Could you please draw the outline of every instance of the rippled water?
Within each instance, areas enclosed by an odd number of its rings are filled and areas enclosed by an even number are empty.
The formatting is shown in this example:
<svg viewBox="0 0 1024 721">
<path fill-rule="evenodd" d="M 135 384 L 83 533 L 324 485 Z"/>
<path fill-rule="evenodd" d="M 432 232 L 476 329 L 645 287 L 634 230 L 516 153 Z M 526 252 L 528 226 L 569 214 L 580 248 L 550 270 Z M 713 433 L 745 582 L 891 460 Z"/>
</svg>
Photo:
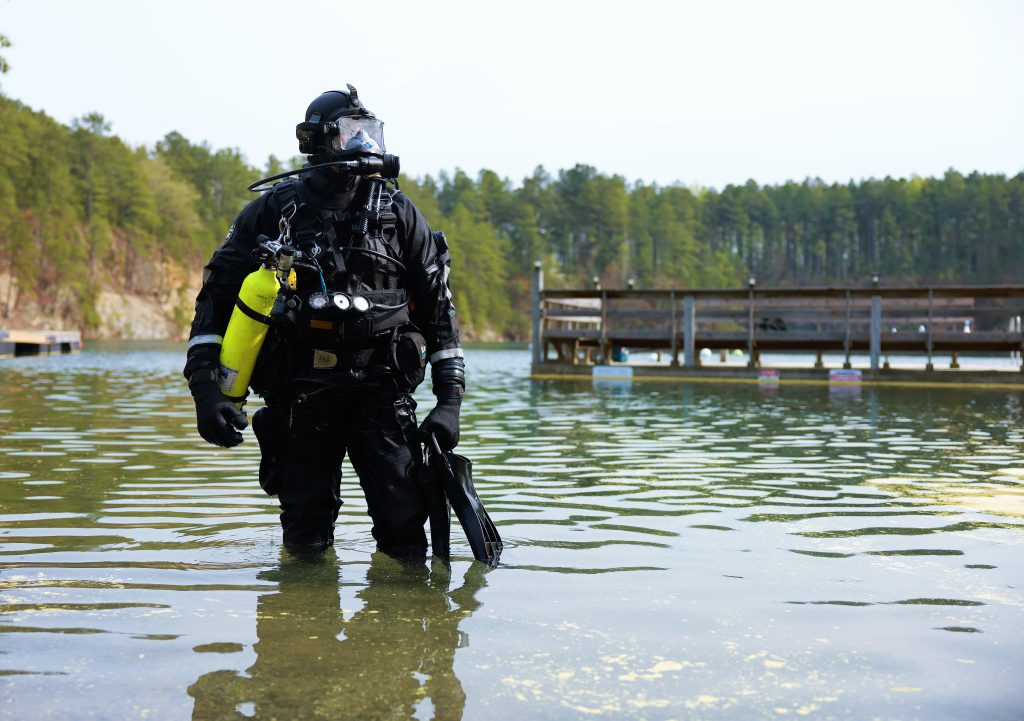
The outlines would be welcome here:
<svg viewBox="0 0 1024 721">
<path fill-rule="evenodd" d="M 475 563 L 456 531 L 453 568 L 405 567 L 373 550 L 363 499 L 349 469 L 336 549 L 318 563 L 294 560 L 281 550 L 275 505 L 253 480 L 259 457 L 253 438 L 230 452 L 205 445 L 194 432 L 191 401 L 180 377 L 181 347 L 105 345 L 75 356 L 4 361 L 0 375 L 0 718 L 19 719 L 429 719 L 741 719 L 789 717 L 860 719 L 1019 719 L 1024 698 L 1024 416 L 1021 393 L 942 389 L 829 392 L 825 386 L 606 385 L 528 381 L 528 354 L 521 350 L 472 351 L 461 450 L 474 460 L 477 484 L 507 543 L 502 566 L 492 572 Z"/>
</svg>

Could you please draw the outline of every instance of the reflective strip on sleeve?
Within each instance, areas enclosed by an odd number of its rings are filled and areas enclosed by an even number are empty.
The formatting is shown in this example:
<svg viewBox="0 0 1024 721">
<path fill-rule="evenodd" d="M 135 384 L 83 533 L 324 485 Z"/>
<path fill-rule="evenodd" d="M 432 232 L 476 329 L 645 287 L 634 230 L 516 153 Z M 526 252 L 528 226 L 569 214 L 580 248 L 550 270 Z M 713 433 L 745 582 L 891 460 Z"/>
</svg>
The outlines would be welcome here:
<svg viewBox="0 0 1024 721">
<path fill-rule="evenodd" d="M 208 334 L 206 335 L 199 335 L 194 337 L 188 342 L 187 349 L 191 349 L 193 346 L 208 344 L 222 345 L 223 337 L 219 335 Z"/>
<path fill-rule="evenodd" d="M 441 360 L 449 358 L 460 358 L 465 357 L 462 348 L 453 348 L 436 352 L 429 357 L 429 362 L 434 363 Z"/>
</svg>

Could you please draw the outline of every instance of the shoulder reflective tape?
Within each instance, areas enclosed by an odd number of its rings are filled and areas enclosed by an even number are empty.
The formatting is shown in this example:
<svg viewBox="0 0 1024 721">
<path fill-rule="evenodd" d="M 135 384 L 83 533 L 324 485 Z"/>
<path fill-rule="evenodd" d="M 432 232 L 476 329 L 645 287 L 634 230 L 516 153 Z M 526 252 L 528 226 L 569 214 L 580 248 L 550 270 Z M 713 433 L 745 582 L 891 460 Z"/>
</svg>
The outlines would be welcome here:
<svg viewBox="0 0 1024 721">
<path fill-rule="evenodd" d="M 460 358 L 465 357 L 462 348 L 453 348 L 436 352 L 430 356 L 429 361 L 431 364 L 441 360 L 449 358 Z"/>
<path fill-rule="evenodd" d="M 452 300 L 452 295 L 448 281 L 449 276 L 450 272 L 450 266 L 446 264 L 443 267 L 441 283 L 445 290 L 445 294 L 448 301 L 451 302 Z"/>
<path fill-rule="evenodd" d="M 188 350 L 195 346 L 199 345 L 210 344 L 221 345 L 223 341 L 222 336 L 218 335 L 209 334 L 205 335 L 198 335 L 189 340 L 187 347 Z"/>
</svg>

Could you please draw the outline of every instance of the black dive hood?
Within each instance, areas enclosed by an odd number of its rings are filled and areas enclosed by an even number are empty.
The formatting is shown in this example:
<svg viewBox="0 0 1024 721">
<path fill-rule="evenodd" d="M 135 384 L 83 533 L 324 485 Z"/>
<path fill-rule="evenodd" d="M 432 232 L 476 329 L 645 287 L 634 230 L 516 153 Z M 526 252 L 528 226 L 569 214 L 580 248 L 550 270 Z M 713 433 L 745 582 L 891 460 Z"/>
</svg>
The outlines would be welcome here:
<svg viewBox="0 0 1024 721">
<path fill-rule="evenodd" d="M 387 154 L 382 156 L 370 155 L 360 157 L 309 164 L 299 168 L 270 176 L 257 181 L 249 186 L 248 190 L 254 192 L 263 192 L 271 188 L 274 182 L 289 177 L 296 177 L 302 175 L 321 171 L 336 172 L 341 176 L 360 176 L 381 175 L 384 179 L 393 181 L 397 188 L 397 181 L 400 170 L 400 162 L 398 156 Z M 338 171 L 331 171 L 330 168 L 338 168 Z"/>
</svg>

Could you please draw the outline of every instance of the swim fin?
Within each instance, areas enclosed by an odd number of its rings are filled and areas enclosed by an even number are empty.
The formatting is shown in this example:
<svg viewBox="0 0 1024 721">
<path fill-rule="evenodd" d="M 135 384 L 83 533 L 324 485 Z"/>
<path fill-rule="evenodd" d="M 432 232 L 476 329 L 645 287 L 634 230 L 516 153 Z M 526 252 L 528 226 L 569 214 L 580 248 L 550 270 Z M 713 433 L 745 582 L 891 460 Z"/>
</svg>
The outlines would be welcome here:
<svg viewBox="0 0 1024 721">
<path fill-rule="evenodd" d="M 429 517 L 430 539 L 432 554 L 446 562 L 450 560 L 450 519 L 451 507 L 445 492 L 440 475 L 435 471 L 430 460 L 431 453 L 428 446 L 424 467 L 425 486 L 428 498 L 428 511 Z"/>
<path fill-rule="evenodd" d="M 470 460 L 453 452 L 442 450 L 435 436 L 431 434 L 427 452 L 427 461 L 434 484 L 439 484 L 446 499 L 445 506 L 450 503 L 464 530 L 475 558 L 492 566 L 497 564 L 503 547 L 503 543 L 472 482 L 472 464 Z M 435 513 L 431 505 L 431 534 L 433 543 L 435 526 Z"/>
</svg>

